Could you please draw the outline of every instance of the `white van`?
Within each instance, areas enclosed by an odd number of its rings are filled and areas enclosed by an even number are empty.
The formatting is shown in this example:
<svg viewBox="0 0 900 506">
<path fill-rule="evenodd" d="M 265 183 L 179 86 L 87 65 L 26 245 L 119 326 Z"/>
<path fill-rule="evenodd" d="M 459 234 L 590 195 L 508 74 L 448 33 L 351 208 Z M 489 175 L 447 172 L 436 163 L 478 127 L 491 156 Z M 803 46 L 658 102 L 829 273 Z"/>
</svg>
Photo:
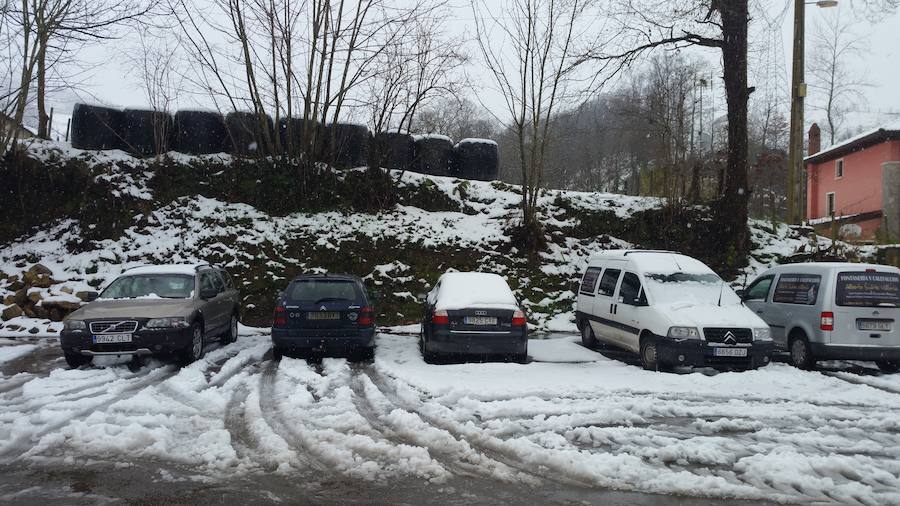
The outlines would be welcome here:
<svg viewBox="0 0 900 506">
<path fill-rule="evenodd" d="M 636 250 L 611 250 L 592 255 L 579 287 L 576 310 L 576 321 L 585 346 L 594 347 L 598 341 L 639 354 L 643 367 L 652 370 L 674 366 L 718 366 L 748 369 L 761 367 L 769 363 L 773 349 L 769 326 L 752 311 L 743 305 L 741 300 L 721 278 L 705 264 L 693 258 L 672 252 Z"/>
<path fill-rule="evenodd" d="M 758 313 L 771 327 L 776 346 L 790 352 L 791 363 L 800 368 L 812 368 L 817 360 L 840 359 L 874 361 L 885 372 L 898 372 L 900 366 L 900 268 L 885 265 L 823 262 L 781 265 L 763 272 L 742 294 L 746 305 Z"/>
</svg>

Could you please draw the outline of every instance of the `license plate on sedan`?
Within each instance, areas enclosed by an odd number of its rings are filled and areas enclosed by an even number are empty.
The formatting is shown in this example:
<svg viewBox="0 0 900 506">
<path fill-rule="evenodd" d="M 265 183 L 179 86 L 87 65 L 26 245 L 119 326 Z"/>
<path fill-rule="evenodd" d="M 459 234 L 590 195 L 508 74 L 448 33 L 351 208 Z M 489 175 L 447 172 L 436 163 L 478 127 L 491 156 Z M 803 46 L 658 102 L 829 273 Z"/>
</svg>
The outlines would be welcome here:
<svg viewBox="0 0 900 506">
<path fill-rule="evenodd" d="M 724 357 L 747 357 L 747 348 L 730 348 L 716 347 L 714 353 L 715 356 Z"/>
<path fill-rule="evenodd" d="M 891 329 L 891 320 L 857 320 L 858 328 L 859 330 L 868 331 L 880 331 L 889 332 Z"/>
<path fill-rule="evenodd" d="M 336 320 L 340 319 L 340 312 L 308 312 L 308 320 Z"/>
<path fill-rule="evenodd" d="M 127 343 L 132 342 L 132 334 L 107 334 L 105 335 L 93 335 L 93 342 L 96 344 Z"/>
<path fill-rule="evenodd" d="M 463 318 L 466 325 L 485 326 L 495 326 L 499 323 L 497 317 L 473 316 L 467 316 Z"/>
</svg>

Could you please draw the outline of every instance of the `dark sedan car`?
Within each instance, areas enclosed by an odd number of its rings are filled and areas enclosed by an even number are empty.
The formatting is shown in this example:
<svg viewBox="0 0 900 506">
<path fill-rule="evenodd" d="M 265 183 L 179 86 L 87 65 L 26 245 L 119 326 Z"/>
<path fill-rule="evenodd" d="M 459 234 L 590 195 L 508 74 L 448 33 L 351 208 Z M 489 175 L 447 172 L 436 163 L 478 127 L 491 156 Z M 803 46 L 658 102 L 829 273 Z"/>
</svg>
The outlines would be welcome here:
<svg viewBox="0 0 900 506">
<path fill-rule="evenodd" d="M 452 355 L 475 356 L 479 357 L 500 356 L 508 360 L 523 362 L 527 359 L 527 320 L 505 279 L 496 274 L 473 272 L 444 273 L 427 297 L 423 320 L 420 344 L 425 361 L 430 363 L 443 356 Z"/>
<path fill-rule="evenodd" d="M 239 295 L 229 275 L 223 270 L 209 265 L 162 265 L 138 267 L 126 271 L 112 282 L 94 301 L 70 314 L 65 321 L 60 342 L 67 362 L 72 368 L 90 363 L 95 356 L 150 355 L 176 354 L 185 365 L 202 357 L 205 343 L 215 338 L 232 343 L 238 336 Z"/>
<path fill-rule="evenodd" d="M 355 276 L 326 274 L 328 275 L 303 275 L 294 279 L 282 293 L 278 299 L 274 313 L 272 331 L 273 354 L 278 359 L 284 354 L 297 354 L 321 356 L 347 356 L 354 359 L 363 360 L 373 358 L 375 343 L 375 323 L 373 303 L 361 279 Z"/>
</svg>

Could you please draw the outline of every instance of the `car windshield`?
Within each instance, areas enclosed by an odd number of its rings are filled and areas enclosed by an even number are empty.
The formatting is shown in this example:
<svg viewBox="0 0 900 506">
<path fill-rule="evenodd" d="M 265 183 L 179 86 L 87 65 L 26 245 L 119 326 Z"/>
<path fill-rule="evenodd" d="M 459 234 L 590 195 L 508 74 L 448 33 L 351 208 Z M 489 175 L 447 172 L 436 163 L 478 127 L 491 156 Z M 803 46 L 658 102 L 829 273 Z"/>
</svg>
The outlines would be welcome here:
<svg viewBox="0 0 900 506">
<path fill-rule="evenodd" d="M 314 303 L 332 301 L 356 301 L 358 298 L 356 287 L 356 283 L 348 280 L 336 280 L 312 279 L 296 281 L 292 284 L 287 292 L 287 297 L 289 300 Z"/>
<path fill-rule="evenodd" d="M 740 299 L 729 286 L 723 282 L 721 278 L 713 273 L 694 273 L 675 272 L 671 273 L 654 273 L 644 274 L 648 290 L 655 304 L 687 303 L 709 305 L 718 305 L 721 297 L 721 305 L 728 305 L 740 304 Z"/>
<path fill-rule="evenodd" d="M 185 299 L 193 297 L 194 281 L 192 276 L 171 274 L 147 274 L 123 276 L 118 278 L 102 292 L 99 298 L 104 299 L 162 298 L 179 299 Z"/>
</svg>

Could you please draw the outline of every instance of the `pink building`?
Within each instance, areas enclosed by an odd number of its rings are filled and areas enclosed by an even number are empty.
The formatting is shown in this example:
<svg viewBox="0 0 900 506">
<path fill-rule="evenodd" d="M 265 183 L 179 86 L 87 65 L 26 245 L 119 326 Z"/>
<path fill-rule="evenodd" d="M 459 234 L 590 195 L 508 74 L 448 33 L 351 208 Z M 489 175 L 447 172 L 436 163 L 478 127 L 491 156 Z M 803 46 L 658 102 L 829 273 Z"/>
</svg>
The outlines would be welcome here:
<svg viewBox="0 0 900 506">
<path fill-rule="evenodd" d="M 847 240 L 870 241 L 876 237 L 876 232 L 895 240 L 900 238 L 900 126 L 880 128 L 869 131 L 820 151 L 820 134 L 818 126 L 813 124 L 809 132 L 809 156 L 805 158 L 807 177 L 807 220 L 825 235 L 832 230 L 832 221 L 837 223 L 840 236 Z"/>
</svg>

